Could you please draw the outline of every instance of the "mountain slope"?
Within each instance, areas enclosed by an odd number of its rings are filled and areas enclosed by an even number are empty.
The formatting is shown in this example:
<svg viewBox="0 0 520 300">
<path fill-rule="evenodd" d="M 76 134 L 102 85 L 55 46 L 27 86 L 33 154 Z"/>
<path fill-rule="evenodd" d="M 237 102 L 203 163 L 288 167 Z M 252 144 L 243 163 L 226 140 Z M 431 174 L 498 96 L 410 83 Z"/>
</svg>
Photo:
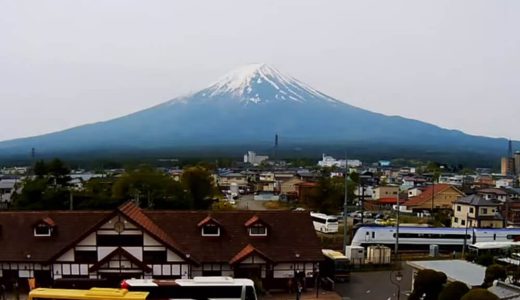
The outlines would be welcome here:
<svg viewBox="0 0 520 300">
<path fill-rule="evenodd" d="M 418 121 L 395 116 L 387 116 L 358 108 L 325 95 L 303 83 L 267 65 L 259 64 L 242 67 L 229 73 L 207 88 L 187 96 L 177 98 L 154 107 L 119 118 L 108 121 L 76 127 L 63 131 L 40 136 L 1 142 L 0 149 L 3 154 L 25 152 L 34 147 L 41 153 L 53 153 L 113 149 L 137 150 L 142 149 L 170 149 L 202 146 L 259 144 L 271 141 L 276 133 L 280 135 L 285 143 L 302 145 L 309 144 L 343 144 L 398 145 L 404 147 L 430 148 L 452 151 L 460 150 L 487 153 L 502 151 L 506 146 L 505 140 L 467 135 L 459 131 L 443 129 L 437 126 Z"/>
</svg>

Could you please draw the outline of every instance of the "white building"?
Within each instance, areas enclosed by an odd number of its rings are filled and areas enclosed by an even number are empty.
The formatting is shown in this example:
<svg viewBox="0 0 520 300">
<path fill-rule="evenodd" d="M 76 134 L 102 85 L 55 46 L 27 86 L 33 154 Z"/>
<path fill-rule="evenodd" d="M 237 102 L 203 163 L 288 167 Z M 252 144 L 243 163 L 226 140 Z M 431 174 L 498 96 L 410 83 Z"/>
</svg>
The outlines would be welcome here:
<svg viewBox="0 0 520 300">
<path fill-rule="evenodd" d="M 15 193 L 17 180 L 15 179 L 4 179 L 0 180 L 0 207 L 3 206 L 7 205 L 11 202 L 13 194 Z"/>
<path fill-rule="evenodd" d="M 252 151 L 248 151 L 245 155 L 244 153 L 244 163 L 249 163 L 253 165 L 258 165 L 262 163 L 262 162 L 267 160 L 270 158 L 267 156 L 257 155 L 256 153 Z"/>
<path fill-rule="evenodd" d="M 324 154 L 322 154 L 322 160 L 317 163 L 321 167 L 336 167 L 345 168 L 346 164 L 348 162 L 348 166 L 353 168 L 360 167 L 363 163 L 359 160 L 338 160 L 331 156 L 328 156 Z"/>
</svg>

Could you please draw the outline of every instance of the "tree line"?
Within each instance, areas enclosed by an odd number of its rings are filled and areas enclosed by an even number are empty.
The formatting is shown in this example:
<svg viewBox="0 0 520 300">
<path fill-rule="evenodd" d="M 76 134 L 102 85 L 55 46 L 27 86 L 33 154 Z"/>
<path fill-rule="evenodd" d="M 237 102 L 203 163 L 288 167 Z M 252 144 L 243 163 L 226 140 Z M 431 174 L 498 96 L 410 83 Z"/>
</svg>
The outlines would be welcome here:
<svg viewBox="0 0 520 300">
<path fill-rule="evenodd" d="M 12 208 L 20 210 L 47 210 L 80 209 L 112 209 L 131 199 L 136 200 L 141 207 L 153 209 L 190 209 L 201 210 L 209 208 L 218 192 L 215 187 L 211 173 L 207 166 L 199 165 L 185 167 L 178 181 L 165 172 L 147 165 L 143 165 L 125 170 L 123 174 L 96 177 L 81 183 L 81 189 L 73 184 L 70 169 L 64 162 L 58 159 L 54 159 L 50 161 L 39 161 L 34 164 L 31 174 L 21 183 L 19 192 L 14 195 Z"/>
</svg>

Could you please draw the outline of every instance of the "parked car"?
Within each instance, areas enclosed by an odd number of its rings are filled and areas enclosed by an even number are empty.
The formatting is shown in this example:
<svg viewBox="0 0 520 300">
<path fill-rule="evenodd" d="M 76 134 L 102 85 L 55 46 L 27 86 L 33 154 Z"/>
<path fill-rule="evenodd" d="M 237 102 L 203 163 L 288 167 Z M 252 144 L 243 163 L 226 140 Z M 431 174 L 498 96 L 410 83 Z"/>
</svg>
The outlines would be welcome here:
<svg viewBox="0 0 520 300">
<path fill-rule="evenodd" d="M 297 207 L 291 210 L 301 212 L 302 211 L 306 211 L 306 209 L 301 207 Z"/>
<path fill-rule="evenodd" d="M 374 224 L 381 225 L 385 225 L 386 221 L 384 219 L 378 218 L 379 219 L 375 219 Z"/>
</svg>

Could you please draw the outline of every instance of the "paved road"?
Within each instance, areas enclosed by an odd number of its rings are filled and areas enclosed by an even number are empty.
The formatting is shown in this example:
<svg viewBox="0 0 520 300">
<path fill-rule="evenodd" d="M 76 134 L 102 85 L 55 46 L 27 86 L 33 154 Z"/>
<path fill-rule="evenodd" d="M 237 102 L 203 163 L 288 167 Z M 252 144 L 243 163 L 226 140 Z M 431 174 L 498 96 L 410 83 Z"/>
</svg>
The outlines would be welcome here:
<svg viewBox="0 0 520 300">
<path fill-rule="evenodd" d="M 237 207 L 238 209 L 247 210 L 265 210 L 267 209 L 263 206 L 264 202 L 265 201 L 256 201 L 253 199 L 254 195 L 250 194 L 248 195 L 242 195 L 237 201 L 236 199 Z"/>
<path fill-rule="evenodd" d="M 391 283 L 390 276 L 394 274 L 389 271 L 379 271 L 375 272 L 352 272 L 350 282 L 336 284 L 336 291 L 345 299 L 351 299 L 360 300 L 364 299 L 371 300 L 392 300 L 396 299 L 396 286 Z M 401 287 L 401 292 L 400 299 L 403 300 L 407 299 L 408 292 L 411 290 L 412 276 L 412 271 L 410 267 L 403 262 L 403 271 L 402 269 L 403 278 L 400 285 Z"/>
</svg>

